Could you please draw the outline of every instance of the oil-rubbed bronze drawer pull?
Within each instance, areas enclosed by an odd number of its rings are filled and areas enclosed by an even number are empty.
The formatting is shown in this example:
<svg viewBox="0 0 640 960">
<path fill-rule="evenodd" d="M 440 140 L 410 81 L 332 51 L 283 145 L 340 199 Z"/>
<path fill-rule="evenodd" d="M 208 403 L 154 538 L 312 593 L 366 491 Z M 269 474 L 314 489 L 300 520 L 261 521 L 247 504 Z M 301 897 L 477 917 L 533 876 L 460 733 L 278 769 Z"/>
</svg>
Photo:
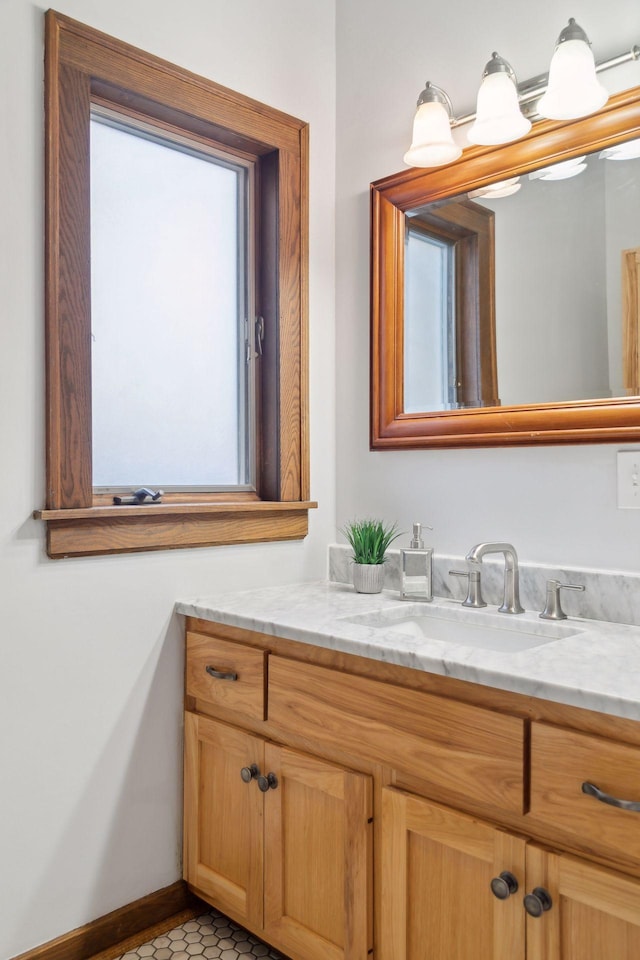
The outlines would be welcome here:
<svg viewBox="0 0 640 960">
<path fill-rule="evenodd" d="M 593 797 L 599 801 L 618 808 L 633 812 L 640 812 L 640 802 L 620 799 L 610 795 L 602 791 L 596 786 L 588 782 L 582 782 L 582 792 Z"/>
<path fill-rule="evenodd" d="M 206 667 L 206 671 L 208 675 L 216 679 L 234 681 L 238 679 L 237 673 L 231 672 L 225 672 L 217 671 L 213 666 L 207 665 Z"/>
</svg>

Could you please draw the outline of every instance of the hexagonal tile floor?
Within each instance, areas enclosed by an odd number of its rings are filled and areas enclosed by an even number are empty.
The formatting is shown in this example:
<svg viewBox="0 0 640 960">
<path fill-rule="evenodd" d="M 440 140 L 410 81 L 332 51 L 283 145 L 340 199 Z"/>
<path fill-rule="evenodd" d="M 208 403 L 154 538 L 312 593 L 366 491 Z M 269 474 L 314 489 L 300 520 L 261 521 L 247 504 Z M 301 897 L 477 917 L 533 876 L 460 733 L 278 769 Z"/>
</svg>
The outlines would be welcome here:
<svg viewBox="0 0 640 960">
<path fill-rule="evenodd" d="M 193 958 L 206 958 L 206 960 L 251 960 L 256 957 L 262 960 L 287 960 L 281 953 L 265 944 L 256 937 L 215 910 L 211 911 L 188 922 L 121 956 L 118 960 L 193 960 Z"/>
</svg>

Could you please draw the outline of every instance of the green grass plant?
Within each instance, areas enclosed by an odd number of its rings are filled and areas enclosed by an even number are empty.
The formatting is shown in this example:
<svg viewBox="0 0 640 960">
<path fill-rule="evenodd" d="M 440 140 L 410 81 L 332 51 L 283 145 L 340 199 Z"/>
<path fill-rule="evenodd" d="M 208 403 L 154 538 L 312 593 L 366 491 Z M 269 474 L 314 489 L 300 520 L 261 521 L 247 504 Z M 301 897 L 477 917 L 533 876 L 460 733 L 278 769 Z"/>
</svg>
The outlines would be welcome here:
<svg viewBox="0 0 640 960">
<path fill-rule="evenodd" d="M 385 562 L 385 553 L 390 544 L 401 535 L 397 530 L 396 525 L 386 525 L 382 521 L 370 519 L 354 520 L 347 523 L 341 531 L 352 547 L 354 562 L 360 564 L 381 564 Z"/>
</svg>

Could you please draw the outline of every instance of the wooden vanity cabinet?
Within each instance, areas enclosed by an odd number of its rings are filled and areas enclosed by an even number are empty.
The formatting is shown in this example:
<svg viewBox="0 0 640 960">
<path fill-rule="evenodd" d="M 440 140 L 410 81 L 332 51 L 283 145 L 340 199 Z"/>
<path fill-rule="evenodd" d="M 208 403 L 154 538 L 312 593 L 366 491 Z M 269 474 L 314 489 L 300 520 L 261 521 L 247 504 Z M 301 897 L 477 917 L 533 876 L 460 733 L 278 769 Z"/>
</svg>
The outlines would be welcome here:
<svg viewBox="0 0 640 960">
<path fill-rule="evenodd" d="M 640 952 L 640 813 L 614 807 L 582 792 L 582 782 L 593 782 L 603 793 L 640 800 L 640 724 L 243 631 L 192 620 L 187 656 L 187 711 L 185 725 L 185 878 L 196 893 L 296 960 L 638 960 Z M 222 658 L 224 671 L 237 673 L 235 692 L 209 688 L 209 655 Z M 276 781 L 262 793 L 257 774 L 245 784 L 240 772 L 253 766 Z M 527 895 L 530 907 L 541 915 L 530 916 L 522 902 Z"/>
<path fill-rule="evenodd" d="M 197 712 L 185 712 L 185 763 L 184 878 L 197 894 L 296 960 L 366 960 L 371 948 L 372 777 L 326 761 Z M 234 696 L 234 720 L 246 709 L 246 723 L 255 722 L 257 713 L 251 697 L 242 703 L 234 686 L 250 676 L 258 696 L 260 684 L 255 685 L 255 664 L 251 649 L 241 649 L 220 667 L 220 641 L 214 640 L 209 649 L 205 638 L 192 635 L 188 644 L 187 691 L 196 691 L 206 699 L 195 703 L 221 710 L 220 703 Z M 201 686 L 202 675 L 217 656 L 215 681 L 224 692 L 219 694 Z"/>
<path fill-rule="evenodd" d="M 265 743 L 265 766 L 277 779 L 277 787 L 264 795 L 264 938 L 288 954 L 308 960 L 365 960 L 371 946 L 370 923 L 372 788 L 370 777 L 272 743 Z"/>
<path fill-rule="evenodd" d="M 639 747 L 534 721 L 531 725 L 531 790 L 530 807 L 532 816 L 552 827 L 560 828 L 569 836 L 589 844 L 595 851 L 607 849 L 640 862 L 640 812 L 628 811 L 583 794 L 582 783 L 590 783 L 611 797 L 622 800 L 640 799 L 640 751 Z"/>
<path fill-rule="evenodd" d="M 382 805 L 381 895 L 386 917 L 380 929 L 380 956 L 390 960 L 446 960 L 525 960 L 525 915 L 520 897 L 513 896 L 500 901 L 491 894 L 491 880 L 506 870 L 515 877 L 524 878 L 526 841 L 491 825 L 397 789 L 384 789 Z"/>
<path fill-rule="evenodd" d="M 636 960 L 640 955 L 640 881 L 562 853 L 551 851 L 508 831 L 396 789 L 384 789 L 382 811 L 382 900 L 387 910 L 380 936 L 380 956 L 389 960 L 595 960 Z M 524 895 L 535 896 L 540 905 L 540 916 L 530 916 L 523 906 Z M 491 892 L 496 878 L 503 881 L 502 893 L 508 892 L 507 879 L 515 888 L 502 900 Z"/>
<path fill-rule="evenodd" d="M 263 794 L 242 780 L 241 771 L 255 763 L 264 771 L 264 743 L 259 737 L 187 711 L 184 731 L 185 787 L 183 867 L 185 879 L 207 900 L 250 928 L 261 928 L 263 920 Z"/>
<path fill-rule="evenodd" d="M 527 873 L 528 889 L 540 885 L 549 893 L 553 906 L 539 918 L 527 916 L 527 960 L 636 960 L 640 955 L 640 880 L 599 867 L 584 860 L 529 844 L 527 848 Z"/>
</svg>

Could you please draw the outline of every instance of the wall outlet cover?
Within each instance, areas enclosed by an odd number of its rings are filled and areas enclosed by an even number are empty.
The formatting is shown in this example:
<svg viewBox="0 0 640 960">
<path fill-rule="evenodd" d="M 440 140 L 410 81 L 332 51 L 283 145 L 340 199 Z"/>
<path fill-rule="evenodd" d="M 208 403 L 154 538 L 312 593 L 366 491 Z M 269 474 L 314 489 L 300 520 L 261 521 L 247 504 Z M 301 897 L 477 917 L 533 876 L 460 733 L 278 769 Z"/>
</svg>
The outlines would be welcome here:
<svg viewBox="0 0 640 960">
<path fill-rule="evenodd" d="M 617 501 L 619 509 L 640 509 L 640 450 L 625 451 L 618 451 L 617 458 Z"/>
</svg>

